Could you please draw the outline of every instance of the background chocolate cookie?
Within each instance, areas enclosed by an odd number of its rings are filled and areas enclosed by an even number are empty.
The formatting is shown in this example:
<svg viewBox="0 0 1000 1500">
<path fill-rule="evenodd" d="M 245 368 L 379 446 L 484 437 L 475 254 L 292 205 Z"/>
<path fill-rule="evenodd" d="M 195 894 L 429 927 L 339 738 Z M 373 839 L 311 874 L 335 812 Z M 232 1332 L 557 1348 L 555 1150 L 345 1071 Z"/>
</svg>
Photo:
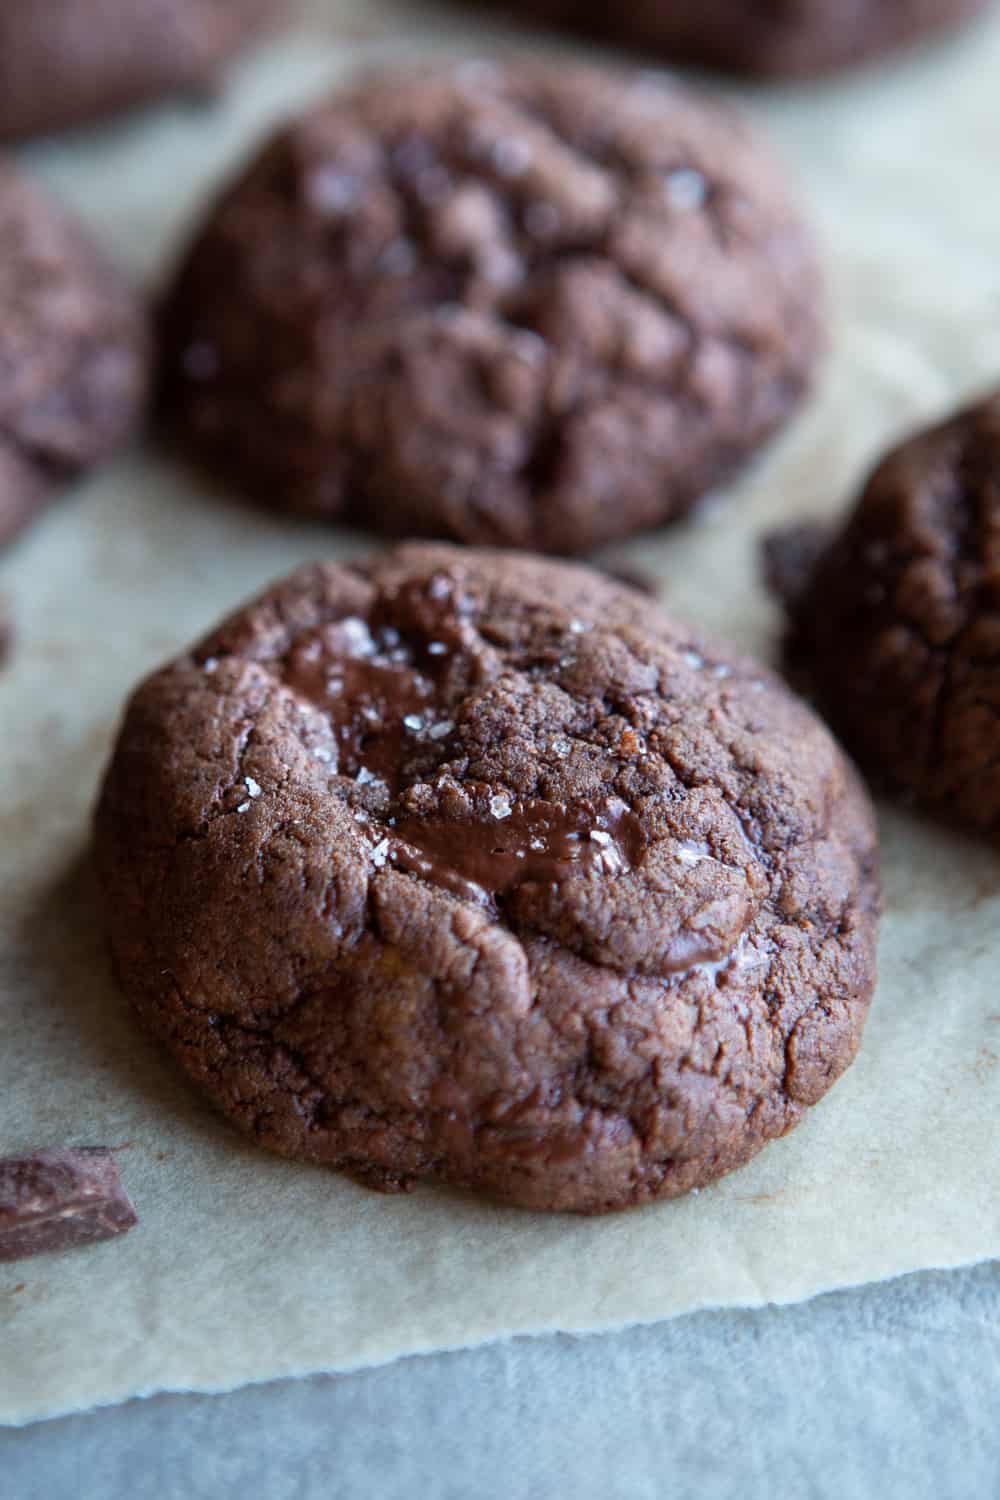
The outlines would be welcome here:
<svg viewBox="0 0 1000 1500">
<path fill-rule="evenodd" d="M 793 531 L 770 542 L 771 578 L 790 610 L 787 655 L 791 669 L 806 680 L 839 734 L 870 772 L 949 816 L 995 831 L 1000 823 L 1000 393 L 901 445 L 875 470 L 843 532 L 832 538 L 820 531 Z"/>
<path fill-rule="evenodd" d="M 581 68 L 470 64 L 382 76 L 316 108 L 279 135 L 214 209 L 181 269 L 164 310 L 165 403 L 174 425 L 198 457 L 270 505 L 326 515 L 392 532 L 572 552 L 679 516 L 786 421 L 808 387 L 821 338 L 819 277 L 811 240 L 776 168 L 739 122 L 720 107 L 644 78 Z"/>
<path fill-rule="evenodd" d="M 774 76 L 816 74 L 851 65 L 894 51 L 968 19 L 986 9 L 991 0 L 748 0 L 632 0 L 618 7 L 598 0 L 513 0 L 513 7 L 505 0 L 503 9 L 523 13 L 528 20 L 577 29 L 627 44 L 654 48 L 663 56 L 741 72 Z"/>
<path fill-rule="evenodd" d="M 146 396 L 149 356 L 145 315 L 137 295 L 74 219 L 6 161 L 0 160 L 0 544 L 7 540 L 29 520 L 55 488 L 108 454 L 134 426 Z"/>
<path fill-rule="evenodd" d="M 0 6 L 0 140 L 28 136 L 91 121 L 161 95 L 211 86 L 223 64 L 278 11 L 276 0 L 91 0 L 40 0 L 36 3 L 11 3 Z"/>
<path fill-rule="evenodd" d="M 587 571 L 518 555 L 413 545 L 359 564 L 310 567 L 274 588 L 140 688 L 130 705 L 97 811 L 98 854 L 116 970 L 143 1018 L 197 1083 L 238 1125 L 274 1151 L 338 1167 L 387 1190 L 427 1177 L 474 1187 L 526 1206 L 598 1212 L 685 1191 L 741 1164 L 821 1097 L 855 1054 L 872 990 L 878 886 L 872 810 L 852 770 L 822 725 L 770 673 L 701 641 L 642 596 Z"/>
</svg>

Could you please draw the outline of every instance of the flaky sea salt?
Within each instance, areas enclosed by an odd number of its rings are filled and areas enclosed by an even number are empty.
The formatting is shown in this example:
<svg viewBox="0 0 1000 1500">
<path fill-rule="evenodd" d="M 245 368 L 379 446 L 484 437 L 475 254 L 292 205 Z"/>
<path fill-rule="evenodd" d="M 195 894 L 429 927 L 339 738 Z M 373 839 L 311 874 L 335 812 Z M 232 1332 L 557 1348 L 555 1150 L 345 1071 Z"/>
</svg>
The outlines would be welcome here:
<svg viewBox="0 0 1000 1500">
<path fill-rule="evenodd" d="M 696 211 L 704 206 L 708 196 L 708 185 L 703 175 L 695 169 L 687 168 L 678 168 L 665 174 L 664 187 L 671 206 L 681 211 Z"/>
<path fill-rule="evenodd" d="M 366 622 L 358 616 L 347 616 L 339 622 L 339 629 L 347 639 L 348 646 L 355 654 L 367 656 L 374 654 L 376 648 Z"/>
<path fill-rule="evenodd" d="M 491 149 L 491 157 L 494 167 L 501 175 L 512 178 L 522 175 L 532 163 L 534 156 L 534 149 L 528 141 L 514 137 L 501 137 L 495 141 Z"/>
<path fill-rule="evenodd" d="M 310 204 L 320 212 L 335 216 L 345 213 L 356 204 L 361 194 L 362 185 L 357 175 L 334 165 L 322 165 L 311 172 L 307 178 L 306 191 Z"/>
</svg>

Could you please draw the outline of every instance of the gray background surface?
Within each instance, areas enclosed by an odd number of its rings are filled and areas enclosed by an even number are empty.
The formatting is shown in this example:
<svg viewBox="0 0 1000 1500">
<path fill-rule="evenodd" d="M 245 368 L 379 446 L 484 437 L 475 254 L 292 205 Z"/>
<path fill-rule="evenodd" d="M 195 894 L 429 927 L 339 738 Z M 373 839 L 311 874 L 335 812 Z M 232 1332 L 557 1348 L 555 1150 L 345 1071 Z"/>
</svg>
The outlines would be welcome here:
<svg viewBox="0 0 1000 1500">
<path fill-rule="evenodd" d="M 256 1386 L 218 1397 L 164 1396 L 0 1434 L 0 1495 L 10 1500 L 190 1500 L 246 1495 L 265 1500 L 464 1500 L 487 1495 L 509 1500 L 720 1500 L 724 1497 L 836 1500 L 995 1500 L 1000 1487 L 1000 1263 L 957 1272 L 920 1274 L 783 1308 L 704 1313 L 611 1336 L 517 1340 L 468 1352 L 413 1359 L 359 1374 Z"/>
</svg>

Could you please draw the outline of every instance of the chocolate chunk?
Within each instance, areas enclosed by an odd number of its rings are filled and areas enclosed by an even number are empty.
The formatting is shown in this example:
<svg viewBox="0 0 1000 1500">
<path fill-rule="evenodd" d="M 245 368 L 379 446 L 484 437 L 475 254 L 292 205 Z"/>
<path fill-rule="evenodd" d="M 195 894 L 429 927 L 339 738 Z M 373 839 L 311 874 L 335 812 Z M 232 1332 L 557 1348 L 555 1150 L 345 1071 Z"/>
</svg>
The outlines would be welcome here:
<svg viewBox="0 0 1000 1500">
<path fill-rule="evenodd" d="M 105 1148 L 55 1149 L 0 1161 L 0 1262 L 8 1262 L 46 1252 L 68 1249 L 116 1237 L 129 1231 L 139 1220 L 123 1186 L 113 1154 Z"/>
</svg>

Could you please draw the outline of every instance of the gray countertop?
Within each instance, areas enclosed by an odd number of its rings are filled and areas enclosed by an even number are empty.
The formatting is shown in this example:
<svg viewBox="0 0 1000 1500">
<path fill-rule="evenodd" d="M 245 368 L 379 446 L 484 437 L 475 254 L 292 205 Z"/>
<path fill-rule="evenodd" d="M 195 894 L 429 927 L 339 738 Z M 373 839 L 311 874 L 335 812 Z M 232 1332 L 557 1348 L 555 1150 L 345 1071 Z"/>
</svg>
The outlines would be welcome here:
<svg viewBox="0 0 1000 1500">
<path fill-rule="evenodd" d="M 792 1500 L 849 1500 L 876 1495 L 885 1500 L 993 1500 L 1000 1492 L 1000 1262 L 951 1273 L 924 1273 L 783 1308 L 703 1313 L 608 1337 L 519 1339 L 469 1352 L 412 1359 L 363 1373 L 251 1387 L 218 1397 L 166 1396 L 0 1433 L 0 1495 L 15 1500 L 195 1500 L 250 1494 L 263 1500 L 459 1500 L 491 1495 L 501 1500 L 665 1500 L 788 1497 Z"/>
</svg>

